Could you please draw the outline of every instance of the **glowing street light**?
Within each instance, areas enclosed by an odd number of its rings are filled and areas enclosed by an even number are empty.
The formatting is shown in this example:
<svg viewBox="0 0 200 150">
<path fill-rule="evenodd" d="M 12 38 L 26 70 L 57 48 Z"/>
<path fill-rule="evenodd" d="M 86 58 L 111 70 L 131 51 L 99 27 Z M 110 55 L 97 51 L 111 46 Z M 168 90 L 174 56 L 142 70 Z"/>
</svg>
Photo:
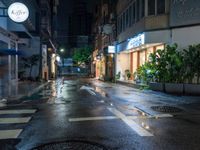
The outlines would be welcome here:
<svg viewBox="0 0 200 150">
<path fill-rule="evenodd" d="M 56 56 L 56 59 L 59 63 L 61 60 L 60 56 Z"/>
<path fill-rule="evenodd" d="M 63 53 L 63 52 L 66 50 L 62 49 L 59 51 Z"/>
</svg>

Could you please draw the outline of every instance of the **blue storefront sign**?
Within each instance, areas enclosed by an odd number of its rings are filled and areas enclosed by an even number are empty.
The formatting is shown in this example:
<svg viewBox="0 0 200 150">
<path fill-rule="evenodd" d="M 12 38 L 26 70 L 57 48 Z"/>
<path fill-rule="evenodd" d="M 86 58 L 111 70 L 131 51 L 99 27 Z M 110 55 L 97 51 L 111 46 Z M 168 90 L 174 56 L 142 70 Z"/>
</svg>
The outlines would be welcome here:
<svg viewBox="0 0 200 150">
<path fill-rule="evenodd" d="M 146 34 L 143 33 L 139 34 L 135 36 L 134 37 L 129 39 L 124 42 L 121 43 L 117 45 L 117 52 L 119 52 L 131 49 L 136 48 L 144 44 L 145 44 L 145 35 Z"/>
</svg>

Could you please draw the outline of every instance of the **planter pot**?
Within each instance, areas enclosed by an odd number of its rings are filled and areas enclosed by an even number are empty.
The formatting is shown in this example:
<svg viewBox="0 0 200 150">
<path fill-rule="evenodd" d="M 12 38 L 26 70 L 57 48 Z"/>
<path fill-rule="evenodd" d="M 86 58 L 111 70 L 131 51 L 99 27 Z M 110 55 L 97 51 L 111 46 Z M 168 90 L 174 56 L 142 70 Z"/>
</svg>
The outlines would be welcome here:
<svg viewBox="0 0 200 150">
<path fill-rule="evenodd" d="M 170 83 L 165 83 L 165 89 L 166 93 L 177 94 L 183 94 L 184 88 L 184 84 Z"/>
<path fill-rule="evenodd" d="M 164 90 L 164 84 L 163 83 L 151 82 L 149 84 L 150 89 L 155 91 L 159 91 L 163 92 Z"/>
<path fill-rule="evenodd" d="M 200 95 L 200 84 L 184 84 L 184 88 L 185 94 L 190 95 Z"/>
</svg>

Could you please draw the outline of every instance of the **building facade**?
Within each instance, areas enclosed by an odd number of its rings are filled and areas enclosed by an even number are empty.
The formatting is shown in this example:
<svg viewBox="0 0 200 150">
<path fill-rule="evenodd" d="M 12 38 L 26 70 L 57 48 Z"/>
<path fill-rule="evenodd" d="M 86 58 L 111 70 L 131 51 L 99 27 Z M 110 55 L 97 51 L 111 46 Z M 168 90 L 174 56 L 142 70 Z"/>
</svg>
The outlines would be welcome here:
<svg viewBox="0 0 200 150">
<path fill-rule="evenodd" d="M 169 18 L 169 0 L 138 0 L 130 1 L 126 0 L 124 1 L 118 1 L 117 8 L 117 14 L 118 18 L 117 25 L 118 36 L 117 34 L 118 41 L 117 48 L 116 69 L 116 73 L 121 73 L 120 79 L 125 81 L 126 77 L 126 70 L 130 71 L 130 73 L 134 74 L 138 67 L 145 63 L 148 59 L 149 54 L 159 49 L 163 49 L 166 43 L 170 42 Z"/>
<path fill-rule="evenodd" d="M 116 9 L 117 11 L 117 38 L 118 42 L 116 48 L 116 74 L 121 73 L 120 80 L 126 80 L 126 71 L 128 70 L 132 74 L 136 73 L 137 68 L 146 62 L 149 58 L 149 54 L 159 49 L 164 49 L 166 44 L 170 44 L 177 43 L 179 49 L 183 49 L 187 47 L 192 44 L 199 44 L 199 25 L 200 21 L 198 17 L 200 13 L 199 9 L 200 3 L 195 0 L 142 0 L 125 0 L 123 1 L 118 1 Z M 134 76 L 131 78 L 134 79 Z"/>
<path fill-rule="evenodd" d="M 57 43 L 56 45 L 57 35 L 57 8 L 59 4 L 59 0 L 41 0 L 39 1 L 40 5 L 40 28 L 41 46 L 41 50 L 40 52 L 42 57 L 41 64 L 40 69 L 41 67 L 41 73 L 42 79 L 47 80 L 50 78 L 54 78 L 56 77 L 57 69 L 56 59 L 57 55 L 56 53 L 57 49 Z"/>
<path fill-rule="evenodd" d="M 77 0 L 73 1 L 73 10 L 69 17 L 69 18 L 68 41 L 71 49 L 75 48 L 87 46 L 90 44 L 91 40 L 91 30 L 92 18 L 92 14 L 88 12 L 87 7 L 87 3 L 82 0 Z"/>
<path fill-rule="evenodd" d="M 95 15 L 95 20 L 93 24 L 94 44 L 94 51 L 92 57 L 92 67 L 91 65 L 92 70 L 92 74 L 97 78 L 103 80 L 111 80 L 114 78 L 115 74 L 115 64 L 114 66 L 115 58 L 115 53 L 116 33 L 116 10 L 115 12 L 116 1 L 112 0 L 103 0 L 96 6 Z"/>
<path fill-rule="evenodd" d="M 0 13 L 1 11 L 0 20 L 0 49 L 0 53 L 3 51 L 7 51 L 9 55 L 6 55 L 0 56 L 0 60 L 3 65 L 5 66 L 3 72 L 1 69 L 1 78 L 0 76 L 1 88 L 0 97 L 9 96 L 15 94 L 16 91 L 17 93 L 17 89 L 12 89 L 12 85 L 18 83 L 19 73 L 22 69 L 20 65 L 20 59 L 16 52 L 19 50 L 25 52 L 24 55 L 25 56 L 27 51 L 33 49 L 30 45 L 28 50 L 26 47 L 29 43 L 33 41 L 32 34 L 36 29 L 35 22 L 36 9 L 37 5 L 36 1 L 31 1 L 28 5 L 25 1 L 21 1 L 29 8 L 30 13 L 29 17 L 25 22 L 21 23 L 16 23 L 9 18 L 7 13 L 8 7 L 9 6 L 14 2 L 10 0 L 1 0 L 0 3 Z M 36 71 L 37 73 L 37 68 Z"/>
</svg>

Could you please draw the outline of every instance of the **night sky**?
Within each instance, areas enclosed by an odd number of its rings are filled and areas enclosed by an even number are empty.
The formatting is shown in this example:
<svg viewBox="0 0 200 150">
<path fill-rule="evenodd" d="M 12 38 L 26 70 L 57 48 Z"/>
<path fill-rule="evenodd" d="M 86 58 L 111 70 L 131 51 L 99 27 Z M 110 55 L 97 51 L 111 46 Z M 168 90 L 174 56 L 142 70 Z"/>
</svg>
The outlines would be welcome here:
<svg viewBox="0 0 200 150">
<path fill-rule="evenodd" d="M 58 8 L 58 35 L 59 41 L 61 45 L 67 45 L 67 38 L 66 38 L 68 35 L 68 24 L 69 18 L 68 18 L 71 13 L 73 12 L 74 2 L 78 1 L 82 1 L 87 3 L 87 8 L 88 12 L 92 13 L 93 11 L 94 13 L 95 6 L 98 1 L 99 0 L 72 0 L 74 1 L 70 0 L 60 0 L 59 2 L 60 4 Z"/>
</svg>

